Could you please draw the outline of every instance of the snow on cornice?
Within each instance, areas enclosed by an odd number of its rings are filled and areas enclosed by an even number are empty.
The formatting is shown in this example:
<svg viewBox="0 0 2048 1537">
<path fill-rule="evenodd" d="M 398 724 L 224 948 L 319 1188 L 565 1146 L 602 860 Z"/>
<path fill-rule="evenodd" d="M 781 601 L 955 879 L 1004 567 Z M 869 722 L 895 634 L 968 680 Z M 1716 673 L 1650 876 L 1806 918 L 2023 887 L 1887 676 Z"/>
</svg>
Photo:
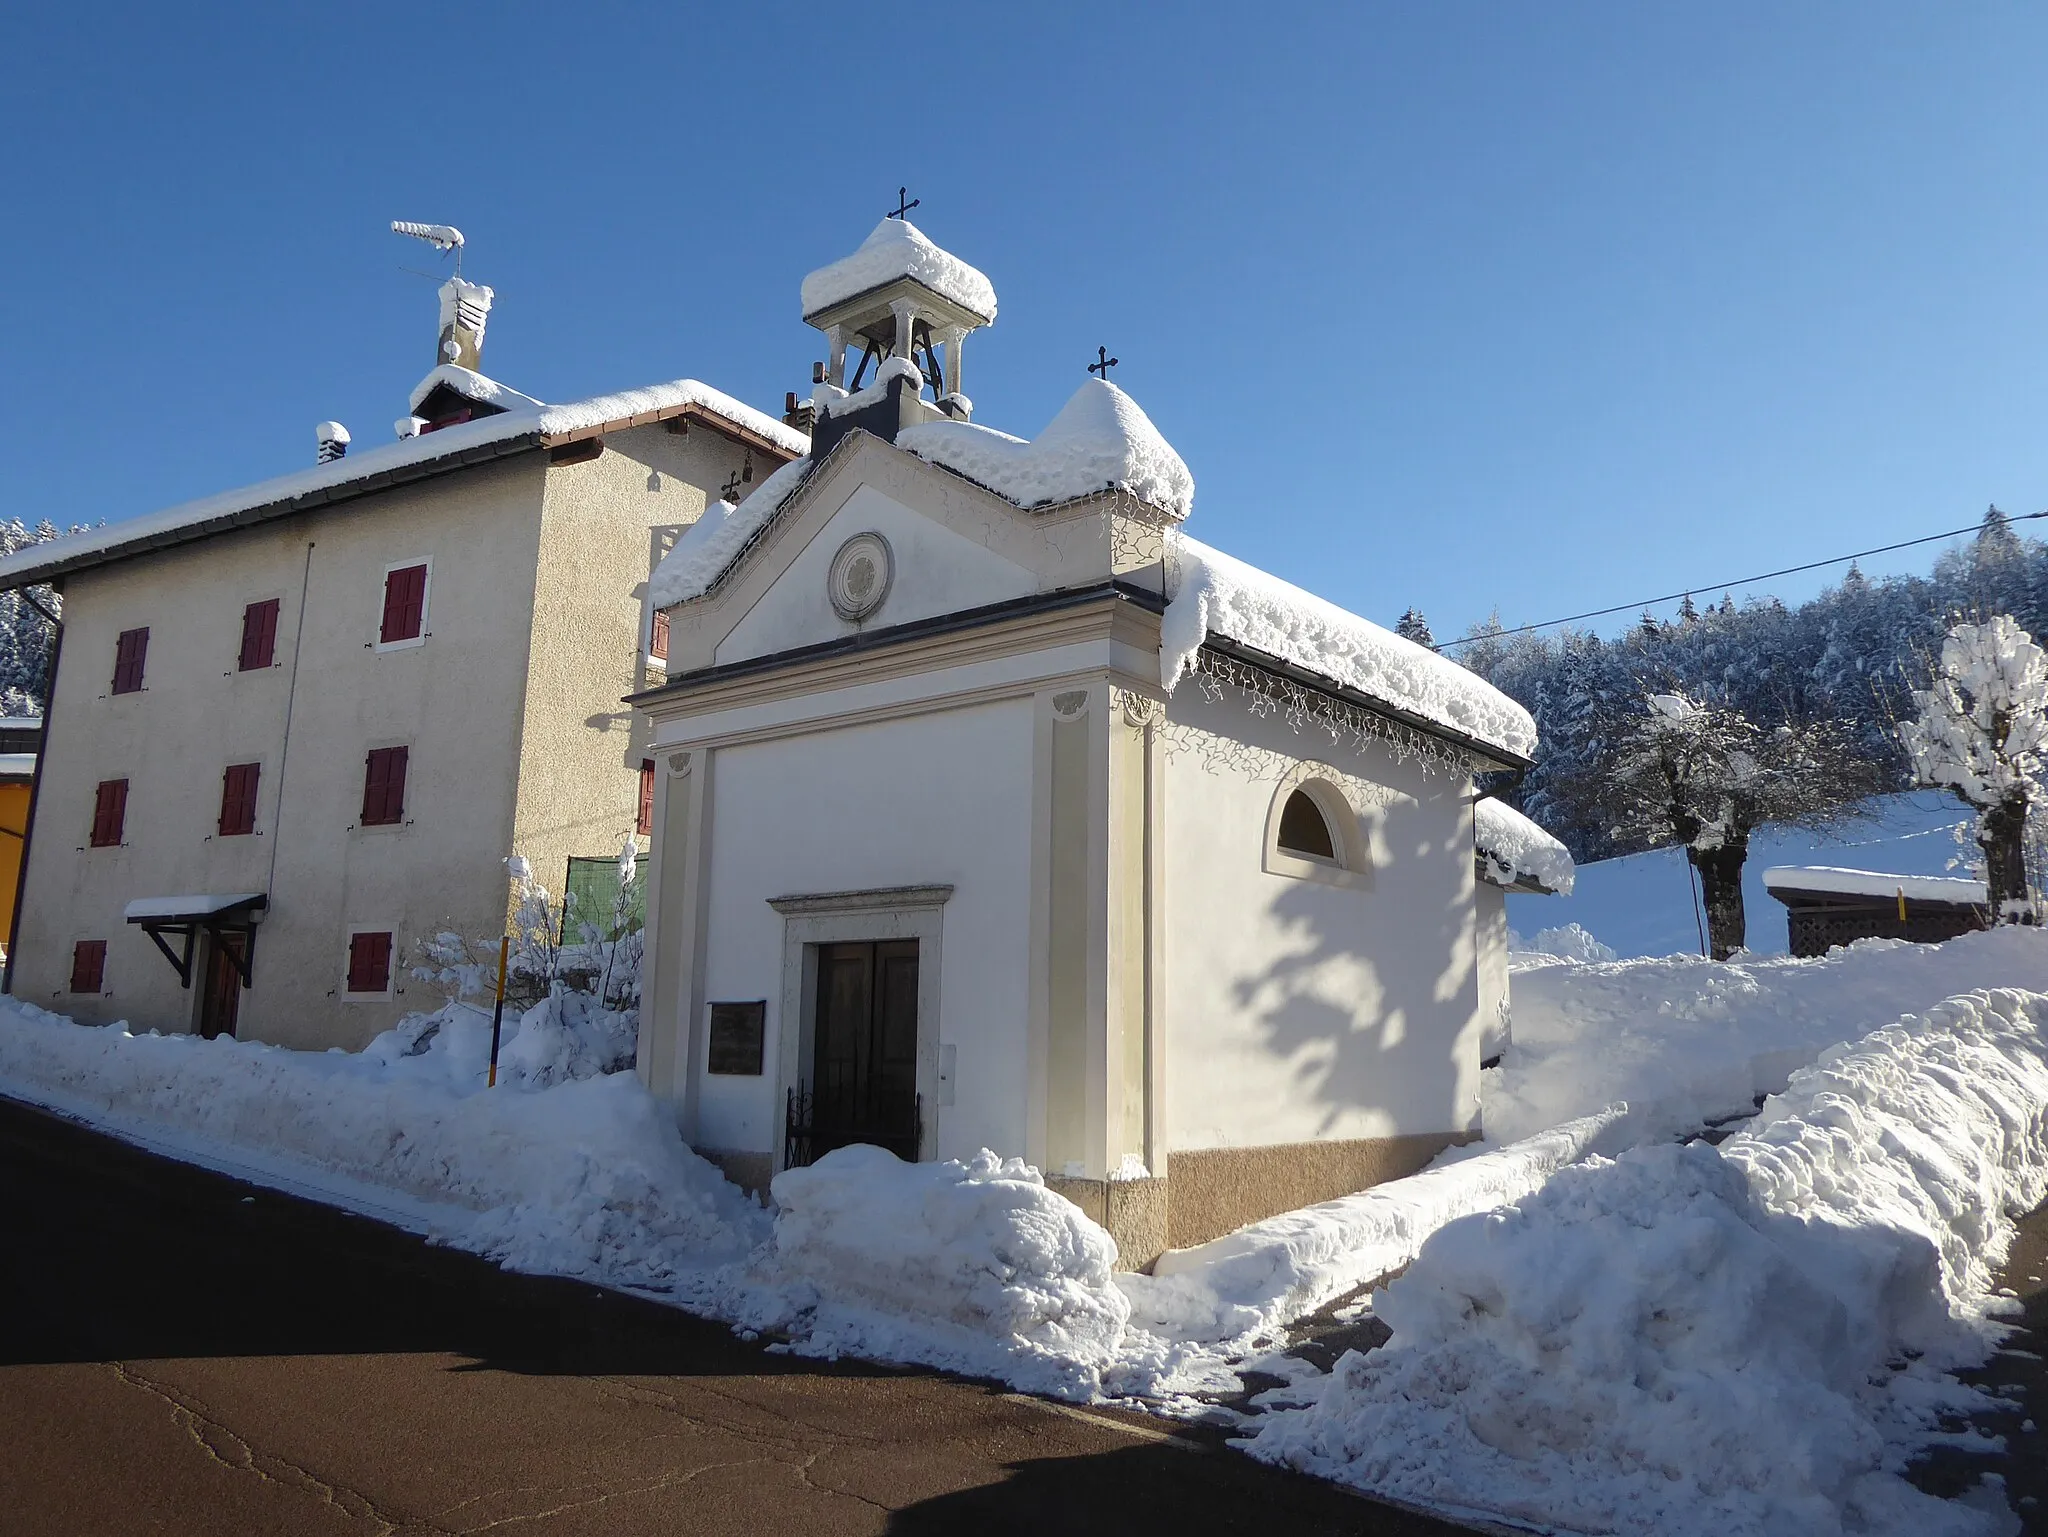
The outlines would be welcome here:
<svg viewBox="0 0 2048 1537">
<path fill-rule="evenodd" d="M 1170 531 L 1169 571 L 1178 579 L 1162 621 L 1161 680 L 1170 692 L 1209 636 L 1218 635 L 1297 666 L 1325 680 L 1520 760 L 1533 760 L 1538 738 L 1533 718 L 1519 704 L 1461 665 L 1265 572 L 1211 548 L 1177 531 Z"/>
<path fill-rule="evenodd" d="M 1023 508 L 1032 508 L 1120 488 L 1180 520 L 1192 509 L 1195 482 L 1188 467 L 1133 399 L 1112 383 L 1092 378 L 1081 386 L 1036 440 L 1025 441 L 977 424 L 951 420 L 927 422 L 900 430 L 896 445 L 934 464 L 951 469 Z"/>
<path fill-rule="evenodd" d="M 452 364 L 442 364 L 433 369 L 413 390 L 409 399 L 410 408 L 415 412 L 436 387 L 445 386 L 467 399 L 509 410 L 525 407 L 540 408 L 544 403 L 472 370 Z"/>
<path fill-rule="evenodd" d="M 523 407 L 362 451 L 283 476 L 32 546 L 0 559 L 0 590 L 136 553 L 147 547 L 198 538 L 254 519 L 247 516 L 270 508 L 279 513 L 294 510 L 290 504 L 323 499 L 375 478 L 406 479 L 438 463 L 497 448 L 508 451 L 527 438 L 537 443 L 696 406 L 800 456 L 808 450 L 809 437 L 699 381 L 685 379 L 559 405 Z"/>
<path fill-rule="evenodd" d="M 800 292 L 802 313 L 806 319 L 846 300 L 906 276 L 990 323 L 996 318 L 997 304 L 994 287 L 983 273 L 934 244 L 906 219 L 884 218 L 855 252 L 810 273 L 803 281 Z"/>
<path fill-rule="evenodd" d="M 1494 797 L 1480 798 L 1474 808 L 1475 848 L 1485 879 L 1504 888 L 1526 879 L 1553 894 L 1570 895 L 1575 881 L 1575 865 L 1565 846 L 1528 817 Z"/>
</svg>

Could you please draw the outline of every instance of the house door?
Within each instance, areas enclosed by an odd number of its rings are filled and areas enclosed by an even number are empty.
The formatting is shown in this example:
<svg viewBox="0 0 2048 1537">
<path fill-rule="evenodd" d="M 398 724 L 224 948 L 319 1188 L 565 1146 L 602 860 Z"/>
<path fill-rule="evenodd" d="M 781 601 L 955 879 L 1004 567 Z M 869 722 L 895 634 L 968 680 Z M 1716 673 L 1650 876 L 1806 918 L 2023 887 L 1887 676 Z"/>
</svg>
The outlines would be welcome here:
<svg viewBox="0 0 2048 1537">
<path fill-rule="evenodd" d="M 818 954 L 812 1082 L 810 1157 L 815 1158 L 838 1147 L 862 1142 L 882 1147 L 910 1162 L 919 1155 L 920 1113 L 916 1082 L 918 969 L 917 940 L 820 944 Z"/>
<path fill-rule="evenodd" d="M 247 937 L 232 931 L 213 934 L 207 944 L 199 1027 L 202 1038 L 211 1039 L 221 1035 L 235 1036 L 242 985 L 237 963 L 246 955 Z"/>
</svg>

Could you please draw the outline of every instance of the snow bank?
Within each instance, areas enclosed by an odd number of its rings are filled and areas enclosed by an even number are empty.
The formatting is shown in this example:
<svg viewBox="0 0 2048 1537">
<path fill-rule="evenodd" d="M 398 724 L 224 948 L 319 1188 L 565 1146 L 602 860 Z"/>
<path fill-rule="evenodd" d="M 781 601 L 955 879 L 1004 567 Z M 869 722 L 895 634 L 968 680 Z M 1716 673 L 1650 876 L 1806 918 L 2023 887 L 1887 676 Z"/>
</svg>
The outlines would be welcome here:
<svg viewBox="0 0 2048 1537">
<path fill-rule="evenodd" d="M 2048 1197 L 2048 996 L 2001 991 L 1959 997 L 1870 1035 L 1799 1076 L 1753 1129 L 1723 1145 L 1652 1146 L 1565 1170 L 1520 1206 L 1445 1226 L 1376 1303 L 1394 1337 L 1373 1355 L 1346 1354 L 1330 1377 L 1287 1390 L 1302 1405 L 1270 1414 L 1246 1444 L 1255 1456 L 1443 1509 L 1584 1531 L 1672 1534 L 1989 1532 L 2003 1529 L 1990 1512 L 1921 1495 L 1895 1474 L 1906 1451 L 1933 1432 L 1933 1410 L 1970 1400 L 1939 1368 L 1984 1359 L 1988 1272 L 2012 1238 L 2010 1220 Z"/>
<path fill-rule="evenodd" d="M 1988 896 L 1984 880 L 1922 875 L 1898 875 L 1881 872 L 1825 866 L 1773 866 L 1761 872 L 1764 885 L 1768 891 L 1806 891 L 1891 898 L 1902 894 L 1909 899 L 1984 904 Z"/>
<path fill-rule="evenodd" d="M 808 1354 L 854 1354 L 920 1362 L 974 1375 L 993 1376 L 1068 1398 L 1095 1397 L 1101 1370 L 1115 1360 L 1130 1307 L 1110 1277 L 1117 1246 L 1078 1207 L 1047 1189 L 1037 1169 L 984 1151 L 968 1162 L 905 1163 L 879 1147 L 855 1146 L 832 1151 L 813 1165 L 777 1174 L 771 1187 L 779 1209 L 774 1248 L 786 1280 L 806 1284 L 817 1298 L 801 1349 Z"/>
<path fill-rule="evenodd" d="M 1269 1336 L 1338 1295 L 1408 1264 L 1428 1237 L 1449 1221 L 1520 1199 L 1536 1189 L 1556 1170 L 1584 1156 L 1620 1123 L 1626 1111 L 1619 1105 L 1541 1133 L 1520 1143 L 1443 1165 L 1339 1199 L 1279 1215 L 1202 1245 L 1161 1255 L 1151 1275 L 1119 1275 L 1117 1279 L 1131 1298 L 1133 1325 L 1178 1340 L 1220 1342 Z"/>
<path fill-rule="evenodd" d="M 1525 939 L 1511 929 L 1508 938 L 1511 967 L 1532 967 L 1558 962 L 1605 962 L 1617 959 L 1615 951 L 1603 944 L 1578 923 L 1540 930 L 1532 939 Z"/>
<path fill-rule="evenodd" d="M 1565 846 L 1528 817 L 1494 797 L 1484 797 L 1475 804 L 1475 851 L 1486 867 L 1489 880 L 1506 887 L 1526 877 L 1556 894 L 1569 895 L 1574 881 L 1574 862 Z"/>
<path fill-rule="evenodd" d="M 151 536 L 226 522 L 242 514 L 308 498 L 378 476 L 455 457 L 470 450 L 529 437 L 544 438 L 610 425 L 694 403 L 799 455 L 808 451 L 809 438 L 782 422 L 696 380 L 681 380 L 559 405 L 525 407 L 358 452 L 287 475 L 30 546 L 0 560 L 0 585 L 12 586 L 33 580 L 53 567 L 86 556 L 107 554 Z"/>
<path fill-rule="evenodd" d="M 1522 759 L 1532 759 L 1538 738 L 1532 717 L 1520 705 L 1459 664 L 1269 574 L 1177 532 L 1169 565 L 1178 581 L 1162 622 L 1161 678 L 1170 692 L 1211 633 L 1297 665 L 1402 711 Z"/>
<path fill-rule="evenodd" d="M 1187 466 L 1132 398 L 1108 381 L 1091 379 L 1081 386 L 1036 440 L 1027 441 L 972 423 L 948 420 L 919 424 L 899 431 L 896 445 L 934 464 L 949 468 L 1023 508 L 1032 508 L 1119 488 L 1178 519 L 1190 514 L 1195 482 Z"/>
<path fill-rule="evenodd" d="M 936 245 L 905 218 L 883 218 L 855 252 L 808 274 L 800 287 L 801 310 L 805 318 L 901 277 L 908 277 L 979 316 L 986 324 L 996 319 L 997 303 L 993 286 L 984 274 Z"/>
<path fill-rule="evenodd" d="M 1489 1141 L 1510 1141 L 1619 1100 L 1630 1104 L 1632 1121 L 1645 1136 L 1685 1132 L 1704 1122 L 1749 1113 L 1758 1095 L 1783 1090 L 1790 1072 L 1812 1061 L 1819 1051 L 1956 993 L 1989 985 L 2048 991 L 2048 931 L 2013 926 L 1962 937 L 1936 946 L 1870 939 L 1811 960 L 1780 958 L 1718 962 L 1690 956 L 1591 965 L 1537 964 L 1519 956 L 1511 978 L 1514 1036 L 1500 1067 L 1482 1075 L 1483 1121 Z"/>
<path fill-rule="evenodd" d="M 484 1090 L 490 1017 L 470 1008 L 450 1008 L 422 1050 L 418 1020 L 361 1054 L 303 1052 L 232 1039 L 130 1034 L 124 1026 L 85 1027 L 14 1000 L 0 1001 L 0 1087 L 9 1095 L 215 1160 L 226 1158 L 260 1178 L 266 1171 L 349 1206 L 365 1185 L 425 1202 L 435 1236 L 518 1269 L 678 1287 L 680 1295 L 709 1297 L 717 1288 L 716 1266 L 738 1261 L 767 1235 L 767 1217 L 678 1139 L 671 1116 L 629 1072 L 564 1082 L 524 1092 L 513 1075 Z"/>
<path fill-rule="evenodd" d="M 805 455 L 778 468 L 740 504 L 716 501 L 686 530 L 658 564 L 649 582 L 649 600 L 654 609 L 667 608 L 703 595 L 717 582 L 807 476 L 812 461 Z"/>
</svg>

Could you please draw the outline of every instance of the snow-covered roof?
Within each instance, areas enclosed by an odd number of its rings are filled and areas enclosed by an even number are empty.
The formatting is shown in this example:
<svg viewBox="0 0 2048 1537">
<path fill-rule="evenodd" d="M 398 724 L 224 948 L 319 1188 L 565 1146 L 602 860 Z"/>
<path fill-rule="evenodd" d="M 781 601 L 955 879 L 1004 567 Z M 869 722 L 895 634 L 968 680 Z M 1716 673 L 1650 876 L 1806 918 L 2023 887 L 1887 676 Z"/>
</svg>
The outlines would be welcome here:
<svg viewBox="0 0 2048 1537">
<path fill-rule="evenodd" d="M 1195 482 L 1188 467 L 1131 397 L 1107 380 L 1091 379 L 1081 386 L 1036 440 L 1026 441 L 973 423 L 949 420 L 928 422 L 900 430 L 897 445 L 932 463 L 951 469 L 1022 507 L 1030 508 L 1073 499 L 1115 487 L 1127 491 L 1176 518 L 1185 518 L 1192 509 Z"/>
<path fill-rule="evenodd" d="M 1494 797 L 1485 797 L 1476 802 L 1474 814 L 1474 844 L 1484 878 L 1505 888 L 1529 881 L 1551 894 L 1570 895 L 1575 879 L 1575 864 L 1564 845 L 1527 816 Z"/>
<path fill-rule="evenodd" d="M 203 917 L 245 905 L 263 903 L 263 893 L 239 893 L 235 894 L 192 894 L 134 899 L 126 904 L 123 917 L 129 921 L 160 918 Z"/>
<path fill-rule="evenodd" d="M 414 412 L 436 388 L 444 386 L 467 399 L 509 410 L 525 407 L 541 408 L 546 404 L 474 371 L 454 364 L 442 364 L 433 369 L 413 390 L 408 401 Z"/>
<path fill-rule="evenodd" d="M 796 455 L 807 451 L 810 439 L 776 419 L 696 380 L 686 379 L 558 405 L 532 405 L 361 451 L 262 482 L 31 546 L 0 559 L 0 590 L 113 560 L 149 547 L 183 541 L 434 472 L 445 460 L 467 461 L 601 429 L 637 425 L 694 405 Z"/>
<path fill-rule="evenodd" d="M 649 581 L 649 602 L 655 608 L 665 608 L 694 599 L 710 589 L 746 548 L 755 535 L 796 489 L 810 469 L 811 461 L 806 455 L 779 467 L 740 504 L 720 500 L 710 505 L 698 520 L 687 528 L 658 564 Z"/>
<path fill-rule="evenodd" d="M 33 752 L 0 752 L 0 779 L 12 779 L 33 776 L 38 755 Z"/>
<path fill-rule="evenodd" d="M 1989 901 L 1985 882 L 1977 879 L 1920 875 L 1905 875 L 1823 866 L 1774 866 L 1763 871 L 1762 880 L 1770 892 L 1791 891 L 1888 898 L 1904 895 L 1907 899 L 1981 905 Z"/>
<path fill-rule="evenodd" d="M 808 274 L 801 285 L 801 307 L 805 319 L 895 279 L 908 277 L 981 318 L 985 324 L 996 319 L 996 294 L 987 276 L 934 244 L 906 219 L 884 218 L 855 252 Z"/>
<path fill-rule="evenodd" d="M 1336 685 L 1353 690 L 1419 720 L 1521 760 L 1532 760 L 1538 743 L 1535 722 L 1521 705 L 1458 663 L 1265 572 L 1215 550 L 1176 530 L 1169 535 L 1177 581 L 1162 622 L 1161 679 L 1170 692 L 1210 635 L 1218 635 L 1294 665 Z"/>
</svg>

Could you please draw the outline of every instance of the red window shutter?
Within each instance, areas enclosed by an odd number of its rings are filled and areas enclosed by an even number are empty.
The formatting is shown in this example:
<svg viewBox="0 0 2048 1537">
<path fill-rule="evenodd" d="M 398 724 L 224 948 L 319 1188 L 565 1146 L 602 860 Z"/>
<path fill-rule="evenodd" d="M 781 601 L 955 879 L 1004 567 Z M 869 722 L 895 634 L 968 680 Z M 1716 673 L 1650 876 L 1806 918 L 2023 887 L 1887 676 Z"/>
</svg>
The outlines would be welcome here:
<svg viewBox="0 0 2048 1537">
<path fill-rule="evenodd" d="M 106 940 L 80 940 L 75 943 L 69 991 L 73 993 L 99 993 L 103 989 Z"/>
<path fill-rule="evenodd" d="M 224 773 L 222 803 L 219 822 L 219 833 L 223 836 L 247 835 L 254 833 L 260 763 L 228 765 Z"/>
<path fill-rule="evenodd" d="M 392 935 L 389 931 L 377 932 L 360 932 L 350 936 L 347 991 L 351 993 L 382 993 L 389 990 L 391 978 Z"/>
<path fill-rule="evenodd" d="M 396 824 L 403 819 L 405 785 L 409 748 L 399 746 L 370 750 L 366 762 L 366 772 L 361 824 L 367 826 Z"/>
<path fill-rule="evenodd" d="M 144 627 L 121 632 L 117 638 L 117 652 L 111 692 L 116 694 L 141 690 L 143 684 L 149 629 Z"/>
<path fill-rule="evenodd" d="M 120 779 L 100 782 L 97 787 L 90 841 L 92 847 L 118 846 L 123 838 L 128 780 Z"/>
<path fill-rule="evenodd" d="M 666 610 L 656 609 L 652 616 L 649 651 L 651 656 L 658 659 L 667 660 L 669 644 L 669 616 Z"/>
<path fill-rule="evenodd" d="M 393 570 L 387 573 L 385 597 L 380 639 L 385 644 L 417 638 L 422 635 L 427 572 L 427 567 L 423 564 Z"/>
<path fill-rule="evenodd" d="M 652 833 L 655 782 L 655 766 L 652 760 L 643 760 L 639 772 L 639 790 L 635 829 L 636 833 L 644 836 Z"/>
<path fill-rule="evenodd" d="M 248 605 L 245 609 L 238 669 L 243 671 L 267 668 L 273 664 L 275 653 L 275 639 L 280 606 L 279 600 L 272 599 Z"/>
</svg>

